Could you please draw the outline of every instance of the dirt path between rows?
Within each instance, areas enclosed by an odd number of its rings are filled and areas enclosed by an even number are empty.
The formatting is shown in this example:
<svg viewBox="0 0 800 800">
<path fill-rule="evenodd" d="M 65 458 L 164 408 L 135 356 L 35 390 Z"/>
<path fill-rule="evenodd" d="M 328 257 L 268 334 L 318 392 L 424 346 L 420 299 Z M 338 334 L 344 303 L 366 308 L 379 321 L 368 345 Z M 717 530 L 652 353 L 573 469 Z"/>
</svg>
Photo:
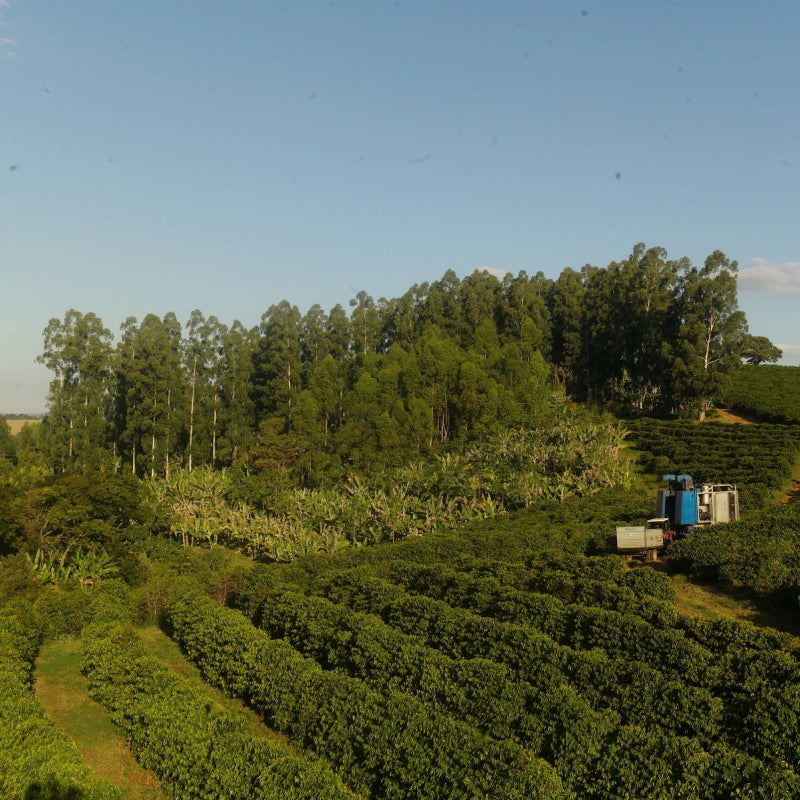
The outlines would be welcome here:
<svg viewBox="0 0 800 800">
<path fill-rule="evenodd" d="M 793 487 L 786 496 L 783 500 L 784 503 L 787 503 L 800 501 L 800 475 L 794 479 L 793 483 Z"/>
</svg>

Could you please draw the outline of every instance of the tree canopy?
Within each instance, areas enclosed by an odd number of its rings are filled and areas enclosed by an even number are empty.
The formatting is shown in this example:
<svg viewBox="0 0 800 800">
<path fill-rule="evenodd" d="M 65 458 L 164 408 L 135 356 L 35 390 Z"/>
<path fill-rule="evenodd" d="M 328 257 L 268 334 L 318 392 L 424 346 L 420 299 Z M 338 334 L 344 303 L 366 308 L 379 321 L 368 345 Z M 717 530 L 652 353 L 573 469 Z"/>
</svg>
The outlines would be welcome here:
<svg viewBox="0 0 800 800">
<path fill-rule="evenodd" d="M 43 438 L 53 470 L 123 469 L 138 475 L 169 475 L 173 467 L 267 466 L 304 485 L 318 485 L 348 470 L 370 470 L 376 464 L 400 464 L 448 445 L 529 424 L 541 414 L 554 388 L 574 399 L 636 413 L 697 413 L 714 401 L 723 375 L 746 359 L 752 364 L 776 360 L 780 352 L 764 337 L 750 335 L 736 296 L 737 263 L 715 250 L 699 268 L 686 259 L 670 259 L 664 249 L 638 243 L 627 258 L 604 267 L 565 268 L 556 280 L 523 272 L 500 279 L 482 270 L 461 279 L 451 270 L 432 283 L 412 286 L 401 298 L 375 300 L 362 290 L 351 300 L 349 313 L 338 304 L 327 313 L 317 304 L 304 314 L 286 299 L 270 306 L 252 330 L 193 311 L 184 326 L 173 314 L 125 320 L 117 343 L 96 315 L 69 309 L 63 319 L 52 319 L 45 330 L 41 362 L 54 372 Z"/>
</svg>

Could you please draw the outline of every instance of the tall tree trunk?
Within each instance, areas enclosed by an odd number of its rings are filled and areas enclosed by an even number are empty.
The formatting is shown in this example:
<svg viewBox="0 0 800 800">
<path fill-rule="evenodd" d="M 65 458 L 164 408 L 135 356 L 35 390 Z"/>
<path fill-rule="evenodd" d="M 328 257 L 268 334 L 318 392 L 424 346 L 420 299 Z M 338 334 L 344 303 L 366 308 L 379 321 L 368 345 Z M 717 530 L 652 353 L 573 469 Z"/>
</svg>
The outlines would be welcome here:
<svg viewBox="0 0 800 800">
<path fill-rule="evenodd" d="M 212 420 L 212 459 L 211 464 L 212 468 L 216 466 L 216 451 L 217 429 L 218 405 L 218 394 L 215 392 Z"/>
<path fill-rule="evenodd" d="M 169 435 L 171 419 L 171 388 L 168 388 L 167 393 L 167 412 L 165 450 L 165 477 L 168 482 L 170 478 L 170 456 Z"/>
<path fill-rule="evenodd" d="M 193 360 L 191 386 L 190 403 L 189 437 L 188 440 L 188 472 L 192 472 L 192 453 L 194 426 L 193 424 L 194 418 L 194 412 L 196 385 L 197 355 L 195 355 Z"/>
</svg>

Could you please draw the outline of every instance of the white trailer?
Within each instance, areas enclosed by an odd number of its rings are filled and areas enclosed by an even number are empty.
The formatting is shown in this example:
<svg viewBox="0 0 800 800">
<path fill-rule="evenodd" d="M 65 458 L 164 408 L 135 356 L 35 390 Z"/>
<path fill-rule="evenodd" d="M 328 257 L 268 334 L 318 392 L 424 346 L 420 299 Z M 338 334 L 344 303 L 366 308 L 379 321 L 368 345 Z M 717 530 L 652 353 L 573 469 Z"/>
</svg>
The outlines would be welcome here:
<svg viewBox="0 0 800 800">
<path fill-rule="evenodd" d="M 657 560 L 657 554 L 665 546 L 664 525 L 670 521 L 665 516 L 648 520 L 647 525 L 637 526 L 616 526 L 617 551 L 628 556 L 643 555 L 648 560 Z"/>
</svg>

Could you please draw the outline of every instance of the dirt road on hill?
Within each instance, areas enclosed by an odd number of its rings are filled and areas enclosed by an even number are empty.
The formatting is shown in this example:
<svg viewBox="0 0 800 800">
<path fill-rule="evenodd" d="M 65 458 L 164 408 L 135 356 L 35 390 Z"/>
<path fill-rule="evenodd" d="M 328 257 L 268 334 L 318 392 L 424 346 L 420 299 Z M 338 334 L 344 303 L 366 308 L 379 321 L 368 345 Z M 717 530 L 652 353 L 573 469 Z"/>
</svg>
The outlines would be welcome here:
<svg viewBox="0 0 800 800">
<path fill-rule="evenodd" d="M 742 416 L 735 412 L 733 412 L 727 409 L 722 409 L 718 408 L 716 410 L 719 416 L 719 420 L 715 417 L 709 417 L 707 421 L 719 421 L 729 423 L 754 424 L 755 420 Z"/>
</svg>

